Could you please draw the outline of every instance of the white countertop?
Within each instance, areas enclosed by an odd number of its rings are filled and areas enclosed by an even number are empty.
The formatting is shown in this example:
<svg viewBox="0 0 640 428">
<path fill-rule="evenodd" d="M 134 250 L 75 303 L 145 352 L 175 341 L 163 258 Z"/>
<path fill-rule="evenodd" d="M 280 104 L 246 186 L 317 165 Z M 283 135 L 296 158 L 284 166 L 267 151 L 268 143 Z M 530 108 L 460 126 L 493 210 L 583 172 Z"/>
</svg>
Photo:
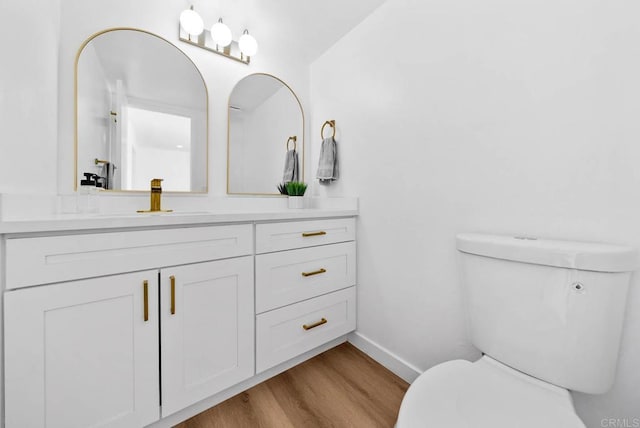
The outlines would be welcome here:
<svg viewBox="0 0 640 428">
<path fill-rule="evenodd" d="M 46 233 L 85 230 L 135 228 L 183 226 L 195 225 L 286 220 L 358 216 L 358 209 L 278 209 L 276 210 L 224 210 L 207 212 L 203 211 L 185 212 L 178 211 L 170 213 L 137 213 L 133 212 L 116 214 L 62 214 L 22 220 L 16 220 L 0 221 L 0 234 Z"/>
</svg>

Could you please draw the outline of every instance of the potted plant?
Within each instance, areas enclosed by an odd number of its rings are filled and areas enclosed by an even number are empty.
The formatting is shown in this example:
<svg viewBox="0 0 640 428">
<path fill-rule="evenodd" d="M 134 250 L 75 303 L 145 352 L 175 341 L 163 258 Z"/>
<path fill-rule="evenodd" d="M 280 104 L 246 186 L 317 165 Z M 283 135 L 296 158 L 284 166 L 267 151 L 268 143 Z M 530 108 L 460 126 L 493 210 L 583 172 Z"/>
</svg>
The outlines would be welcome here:
<svg viewBox="0 0 640 428">
<path fill-rule="evenodd" d="M 296 208 L 294 209 L 304 208 L 304 203 L 303 196 L 307 188 L 307 184 L 303 182 L 294 181 L 286 183 L 286 189 L 288 197 L 288 204 L 289 208 Z"/>
<path fill-rule="evenodd" d="M 277 185 L 277 188 L 280 194 L 285 196 L 288 195 L 287 190 L 286 183 L 281 183 Z"/>
</svg>

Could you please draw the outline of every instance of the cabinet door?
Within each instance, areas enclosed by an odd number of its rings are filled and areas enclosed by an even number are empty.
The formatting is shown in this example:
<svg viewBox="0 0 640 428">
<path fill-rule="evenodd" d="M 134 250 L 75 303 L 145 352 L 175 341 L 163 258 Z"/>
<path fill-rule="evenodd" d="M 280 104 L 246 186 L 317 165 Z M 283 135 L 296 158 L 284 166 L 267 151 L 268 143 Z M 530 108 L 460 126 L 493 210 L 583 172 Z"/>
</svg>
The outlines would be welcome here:
<svg viewBox="0 0 640 428">
<path fill-rule="evenodd" d="M 208 397 L 252 376 L 254 372 L 254 317 L 253 256 L 163 269 L 161 273 L 161 291 L 162 417 L 166 416 Z"/>
<path fill-rule="evenodd" d="M 143 272 L 70 282 L 5 292 L 5 376 L 6 428 L 39 427 L 140 427 L 159 419 L 159 350 L 157 305 L 158 297 L 158 271 Z M 145 311 L 145 294 L 149 310 Z"/>
</svg>

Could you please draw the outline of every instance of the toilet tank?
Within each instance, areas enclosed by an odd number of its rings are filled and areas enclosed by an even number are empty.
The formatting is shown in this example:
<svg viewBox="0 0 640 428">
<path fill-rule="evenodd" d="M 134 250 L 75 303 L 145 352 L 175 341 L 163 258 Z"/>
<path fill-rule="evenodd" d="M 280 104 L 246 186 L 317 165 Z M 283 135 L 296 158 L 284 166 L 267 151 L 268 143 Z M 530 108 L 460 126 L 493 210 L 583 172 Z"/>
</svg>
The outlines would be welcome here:
<svg viewBox="0 0 640 428">
<path fill-rule="evenodd" d="M 630 277 L 637 263 L 636 251 L 628 247 L 614 245 L 475 234 L 458 234 L 457 247 L 461 254 L 462 272 L 472 342 L 479 350 L 513 368 L 553 384 L 572 390 L 594 394 L 605 393 L 611 386 L 614 379 Z"/>
</svg>

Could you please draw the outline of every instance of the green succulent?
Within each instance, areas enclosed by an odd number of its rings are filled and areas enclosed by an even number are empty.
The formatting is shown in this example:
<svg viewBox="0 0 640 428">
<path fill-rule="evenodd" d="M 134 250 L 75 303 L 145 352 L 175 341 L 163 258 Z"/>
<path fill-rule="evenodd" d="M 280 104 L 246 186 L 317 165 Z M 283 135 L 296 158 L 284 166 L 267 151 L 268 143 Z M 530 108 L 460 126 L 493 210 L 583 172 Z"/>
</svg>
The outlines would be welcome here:
<svg viewBox="0 0 640 428">
<path fill-rule="evenodd" d="M 294 181 L 286 183 L 286 187 L 287 193 L 290 196 L 303 196 L 307 188 L 307 184 L 303 183 L 305 182 L 299 182 Z"/>
</svg>

